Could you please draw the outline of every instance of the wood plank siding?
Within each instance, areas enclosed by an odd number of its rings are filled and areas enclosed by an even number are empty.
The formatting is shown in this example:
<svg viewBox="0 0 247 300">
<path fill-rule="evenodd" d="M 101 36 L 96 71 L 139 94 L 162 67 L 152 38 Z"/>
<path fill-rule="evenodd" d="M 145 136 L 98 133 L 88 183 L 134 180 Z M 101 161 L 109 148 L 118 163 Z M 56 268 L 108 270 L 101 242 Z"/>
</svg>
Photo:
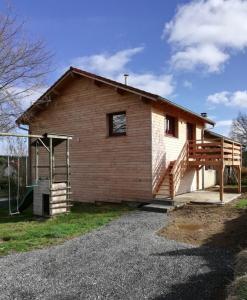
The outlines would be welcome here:
<svg viewBox="0 0 247 300">
<path fill-rule="evenodd" d="M 30 132 L 41 133 L 47 132 L 52 133 L 74 135 L 71 144 L 71 172 L 73 199 L 77 201 L 87 202 L 102 201 L 119 202 L 123 200 L 134 201 L 143 201 L 152 199 L 151 121 L 151 104 L 142 102 L 139 96 L 127 92 L 119 93 L 116 88 L 105 85 L 96 85 L 93 80 L 85 78 L 76 78 L 71 81 L 59 91 L 59 96 L 50 103 L 48 107 L 39 113 L 32 121 L 30 125 Z M 127 131 L 126 136 L 120 136 L 108 137 L 107 113 L 126 112 L 127 124 Z M 64 155 L 62 145 L 57 149 L 58 157 Z M 54 163 L 59 164 L 59 160 Z"/>
<path fill-rule="evenodd" d="M 57 81 L 17 120 L 18 124 L 29 124 L 30 134 L 39 134 L 50 133 L 72 135 L 70 158 L 71 174 L 72 200 L 86 202 L 100 201 L 105 202 L 138 201 L 149 202 L 157 196 L 171 196 L 203 188 L 216 181 L 215 171 L 205 171 L 205 166 L 192 165 L 185 169 L 181 154 L 189 152 L 187 146 L 190 139 L 194 141 L 203 139 L 203 130 L 206 124 L 214 125 L 214 122 L 177 105 L 168 100 L 156 95 L 83 71 L 71 68 Z M 64 165 L 66 149 L 64 143 L 55 148 L 55 181 L 62 182 L 64 177 L 60 174 L 65 172 L 65 168 L 58 168 L 60 164 Z M 48 165 L 48 154 L 44 148 L 40 148 L 39 158 L 39 165 Z M 38 178 L 49 179 L 49 174 L 45 168 L 40 168 Z M 34 169 L 34 147 L 31 149 L 31 160 L 32 178 L 35 178 Z"/>
</svg>

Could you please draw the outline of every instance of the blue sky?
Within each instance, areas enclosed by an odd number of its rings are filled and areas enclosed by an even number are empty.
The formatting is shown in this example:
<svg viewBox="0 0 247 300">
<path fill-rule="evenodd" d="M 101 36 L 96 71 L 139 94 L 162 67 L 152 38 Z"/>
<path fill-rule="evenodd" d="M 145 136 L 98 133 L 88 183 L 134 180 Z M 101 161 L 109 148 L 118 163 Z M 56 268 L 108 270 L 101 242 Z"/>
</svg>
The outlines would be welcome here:
<svg viewBox="0 0 247 300">
<path fill-rule="evenodd" d="M 246 54 L 247 40 L 247 2 L 243 0 L 168 1 L 160 0 L 153 1 L 147 0 L 124 1 L 104 0 L 85 0 L 61 1 L 49 0 L 36 1 L 26 0 L 19 1 L 12 0 L 13 5 L 20 19 L 26 19 L 25 27 L 30 36 L 44 39 L 49 49 L 54 53 L 53 66 L 53 72 L 49 74 L 47 85 L 51 84 L 69 65 L 77 66 L 96 73 L 122 81 L 124 71 L 129 73 L 129 84 L 160 94 L 196 112 L 205 112 L 219 124 L 215 130 L 224 134 L 228 133 L 231 119 L 236 117 L 239 111 L 245 112 L 247 108 L 247 78 L 246 74 L 247 66 Z M 0 1 L 0 9 L 4 8 L 4 1 Z"/>
</svg>

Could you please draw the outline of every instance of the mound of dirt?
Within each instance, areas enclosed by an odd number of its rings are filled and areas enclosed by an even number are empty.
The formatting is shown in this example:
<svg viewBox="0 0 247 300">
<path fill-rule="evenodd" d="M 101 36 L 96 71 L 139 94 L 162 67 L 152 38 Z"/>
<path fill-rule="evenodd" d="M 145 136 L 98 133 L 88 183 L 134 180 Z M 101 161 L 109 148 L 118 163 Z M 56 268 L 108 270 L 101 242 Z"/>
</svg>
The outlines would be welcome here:
<svg viewBox="0 0 247 300">
<path fill-rule="evenodd" d="M 235 252 L 238 252 L 242 249 L 247 247 L 247 210 L 239 209 L 235 208 L 235 205 L 231 204 L 231 205 L 220 206 L 208 205 L 188 205 L 171 213 L 171 220 L 167 227 L 162 228 L 158 233 L 158 235 L 174 240 L 196 245 L 201 245 L 227 248 Z"/>
</svg>

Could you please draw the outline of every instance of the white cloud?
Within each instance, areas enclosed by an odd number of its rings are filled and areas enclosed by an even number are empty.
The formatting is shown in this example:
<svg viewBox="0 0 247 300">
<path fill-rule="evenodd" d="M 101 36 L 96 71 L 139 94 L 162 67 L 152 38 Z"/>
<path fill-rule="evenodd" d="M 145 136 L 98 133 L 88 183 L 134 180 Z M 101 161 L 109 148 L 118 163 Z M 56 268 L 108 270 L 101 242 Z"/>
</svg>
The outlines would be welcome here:
<svg viewBox="0 0 247 300">
<path fill-rule="evenodd" d="M 224 91 L 210 95 L 208 96 L 207 101 L 207 102 L 211 104 L 216 105 L 222 104 L 226 106 L 236 107 L 240 107 L 247 108 L 247 91 L 245 90 L 243 91 L 238 91 L 232 92 Z"/>
<path fill-rule="evenodd" d="M 164 96 L 167 96 L 172 94 L 174 90 L 173 76 L 171 75 L 157 75 L 150 73 L 139 74 L 133 73 L 129 73 L 128 81 L 128 85 L 136 87 L 145 91 Z M 120 73 L 116 79 L 116 80 L 121 82 L 123 77 Z"/>
<path fill-rule="evenodd" d="M 223 65 L 228 61 L 233 50 L 244 50 L 247 46 L 247 1 L 243 0 L 195 0 L 183 5 L 179 6 L 174 17 L 170 22 L 165 24 L 165 26 L 162 37 L 165 38 L 168 36 L 168 41 L 174 48 L 174 53 L 170 61 L 175 68 L 180 69 L 192 70 L 198 67 L 204 67 L 207 72 L 216 72 L 220 71 Z"/>
<path fill-rule="evenodd" d="M 35 102 L 48 88 L 47 86 L 42 86 L 42 87 L 31 89 L 33 90 L 29 92 L 23 100 L 22 104 L 25 109 L 25 107 L 27 108 Z"/>
<path fill-rule="evenodd" d="M 216 126 L 215 124 L 214 130 L 220 134 L 225 135 L 223 136 L 227 136 L 229 135 L 232 123 L 232 120 L 228 119 L 230 120 L 222 120 L 216 121 Z"/>
<path fill-rule="evenodd" d="M 25 87 L 13 87 L 7 91 L 10 93 L 11 97 L 13 100 L 12 102 L 19 106 L 20 108 L 20 110 L 25 110 L 37 100 L 48 88 L 47 86 L 38 86 L 40 87 L 35 87 L 26 90 Z"/>
<path fill-rule="evenodd" d="M 231 125 L 232 124 L 232 120 L 221 120 L 216 122 L 216 127 L 226 127 Z"/>
<path fill-rule="evenodd" d="M 88 56 L 78 57 L 74 59 L 71 60 L 72 65 L 76 65 L 78 67 L 82 69 L 101 74 L 103 71 L 106 77 L 107 76 L 111 76 L 118 72 L 122 70 L 124 70 L 125 66 L 130 62 L 133 56 L 141 52 L 145 48 L 141 47 L 136 47 L 138 48 L 127 49 L 117 52 L 114 54 L 105 53 Z"/>
<path fill-rule="evenodd" d="M 128 81 L 128 85 L 136 87 L 152 93 L 160 95 L 166 97 L 172 94 L 174 90 L 175 86 L 173 80 L 173 76 L 168 74 L 156 74 L 149 72 L 140 73 L 136 73 L 130 70 L 127 66 L 132 60 L 133 56 L 143 51 L 143 47 L 138 47 L 136 48 L 128 49 L 117 52 L 112 54 L 106 53 L 80 57 L 71 60 L 71 64 L 76 67 L 83 69 L 83 70 L 95 73 L 112 79 L 124 83 L 123 73 L 129 73 Z"/>
<path fill-rule="evenodd" d="M 216 46 L 210 45 L 201 45 L 196 47 L 187 47 L 184 51 L 180 51 L 176 53 L 172 56 L 171 61 L 172 65 L 177 69 L 194 70 L 196 66 L 201 66 L 206 65 L 208 72 L 218 72 L 220 65 L 228 59 L 228 55 L 218 50 Z"/>
</svg>

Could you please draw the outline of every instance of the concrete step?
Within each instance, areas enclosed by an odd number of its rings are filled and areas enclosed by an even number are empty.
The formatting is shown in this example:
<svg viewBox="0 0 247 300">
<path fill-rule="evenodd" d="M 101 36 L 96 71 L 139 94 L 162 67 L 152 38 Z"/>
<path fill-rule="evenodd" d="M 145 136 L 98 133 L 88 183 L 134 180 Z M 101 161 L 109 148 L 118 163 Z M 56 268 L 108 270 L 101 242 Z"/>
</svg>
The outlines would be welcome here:
<svg viewBox="0 0 247 300">
<path fill-rule="evenodd" d="M 175 201 L 170 198 L 166 198 L 164 199 L 157 199 L 153 201 L 153 203 L 162 204 L 173 206 L 173 207 L 178 208 L 183 206 L 188 202 L 176 201 Z"/>
<path fill-rule="evenodd" d="M 144 211 L 157 212 L 162 213 L 166 213 L 175 209 L 175 207 L 170 205 L 160 204 L 154 203 L 150 203 L 152 204 L 147 204 L 142 206 L 140 209 Z"/>
<path fill-rule="evenodd" d="M 169 197 L 165 198 L 162 198 L 153 200 L 152 203 L 158 204 L 162 204 L 167 205 L 174 206 L 174 204 L 175 202 Z"/>
<path fill-rule="evenodd" d="M 177 208 L 179 208 L 185 205 L 187 203 L 183 202 L 174 201 L 170 198 L 171 199 L 167 198 L 162 200 L 160 198 L 159 200 L 157 199 L 152 201 L 152 203 L 146 204 L 140 207 L 141 210 L 148 211 L 164 213 L 171 211 Z"/>
</svg>

